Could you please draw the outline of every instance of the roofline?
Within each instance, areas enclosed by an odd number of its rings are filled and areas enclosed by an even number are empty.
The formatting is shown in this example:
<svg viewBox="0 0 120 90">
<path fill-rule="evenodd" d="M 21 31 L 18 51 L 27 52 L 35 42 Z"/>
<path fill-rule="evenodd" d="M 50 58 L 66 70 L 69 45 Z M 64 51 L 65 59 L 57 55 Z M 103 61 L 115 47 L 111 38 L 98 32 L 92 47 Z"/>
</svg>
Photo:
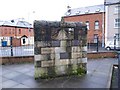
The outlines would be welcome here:
<svg viewBox="0 0 120 90">
<path fill-rule="evenodd" d="M 111 5 L 120 4 L 120 2 L 114 3 L 105 4 L 107 3 L 105 1 L 104 4 L 106 6 Z"/>
<path fill-rule="evenodd" d="M 79 16 L 88 15 L 97 14 L 106 13 L 104 12 L 100 12 L 98 13 L 90 13 L 86 14 L 74 15 L 67 16 L 63 16 L 63 18 L 72 17 Z"/>
<path fill-rule="evenodd" d="M 19 28 L 28 28 L 33 29 L 33 27 L 26 27 L 14 26 L 4 25 L 0 25 L 2 28 L 2 26 L 6 27 L 10 27 Z"/>
<path fill-rule="evenodd" d="M 86 8 L 98 6 L 104 6 L 104 4 L 100 4 L 96 5 L 92 5 L 83 7 L 76 8 L 72 8 L 75 9 Z M 72 10 L 72 9 L 71 8 L 71 10 Z"/>
</svg>

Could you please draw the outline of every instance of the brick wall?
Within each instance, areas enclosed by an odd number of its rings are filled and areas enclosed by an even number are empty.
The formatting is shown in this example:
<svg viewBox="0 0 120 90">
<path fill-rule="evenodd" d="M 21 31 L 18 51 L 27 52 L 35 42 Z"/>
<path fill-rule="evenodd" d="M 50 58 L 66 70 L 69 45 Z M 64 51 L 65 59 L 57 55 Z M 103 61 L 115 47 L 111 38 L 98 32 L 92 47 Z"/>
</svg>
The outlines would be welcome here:
<svg viewBox="0 0 120 90">
<path fill-rule="evenodd" d="M 87 36 L 88 43 L 94 43 L 94 34 L 98 34 L 100 43 L 102 42 L 102 31 L 105 31 L 103 30 L 102 29 L 102 24 L 104 24 L 103 21 L 105 17 L 104 16 L 103 17 L 104 13 L 96 13 L 92 14 L 87 14 L 81 15 L 67 16 L 63 17 L 65 21 L 69 21 L 72 22 L 70 21 L 75 22 L 82 22 L 86 23 L 86 21 L 89 21 L 89 26 L 90 24 Z M 95 22 L 95 21 L 99 21 L 99 29 L 95 30 L 95 27 L 94 29 L 95 25 L 94 26 Z"/>
</svg>

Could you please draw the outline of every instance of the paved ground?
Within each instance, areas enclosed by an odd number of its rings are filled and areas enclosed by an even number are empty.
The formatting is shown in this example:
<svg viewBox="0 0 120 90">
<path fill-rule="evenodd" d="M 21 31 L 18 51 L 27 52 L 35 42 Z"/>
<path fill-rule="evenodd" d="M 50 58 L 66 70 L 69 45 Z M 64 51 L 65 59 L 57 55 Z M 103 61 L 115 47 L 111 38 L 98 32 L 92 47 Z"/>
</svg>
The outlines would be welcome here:
<svg viewBox="0 0 120 90">
<path fill-rule="evenodd" d="M 100 59 L 92 60 L 88 60 L 88 66 L 87 64 L 88 73 L 86 75 L 82 76 L 77 76 L 65 77 L 61 77 L 49 80 L 34 80 L 34 64 L 27 63 L 21 64 L 8 65 L 0 66 L 1 69 L 2 67 L 2 72 L 0 72 L 0 87 L 5 88 L 107 88 L 110 78 L 111 70 L 111 66 L 118 63 L 118 59 L 116 58 L 108 58 L 104 59 Z"/>
</svg>

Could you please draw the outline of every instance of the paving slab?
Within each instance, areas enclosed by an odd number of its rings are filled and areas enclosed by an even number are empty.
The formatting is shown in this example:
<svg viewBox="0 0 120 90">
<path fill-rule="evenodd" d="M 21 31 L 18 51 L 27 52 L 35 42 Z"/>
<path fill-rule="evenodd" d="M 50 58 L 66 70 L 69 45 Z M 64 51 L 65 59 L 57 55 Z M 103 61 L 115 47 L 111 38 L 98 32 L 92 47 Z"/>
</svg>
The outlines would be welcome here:
<svg viewBox="0 0 120 90">
<path fill-rule="evenodd" d="M 12 80 L 8 80 L 2 83 L 2 88 L 12 88 L 12 87 L 17 85 L 20 84 Z"/>
<path fill-rule="evenodd" d="M 87 70 L 88 70 L 86 75 L 80 76 L 67 76 L 49 79 L 43 79 L 35 80 L 34 77 L 34 64 L 32 63 L 14 64 L 12 65 L 3 65 L 2 70 L 2 87 L 5 88 L 107 88 L 110 78 L 111 70 L 111 66 L 114 64 L 118 64 L 118 58 L 105 58 L 103 59 L 89 59 L 87 65 Z"/>
</svg>

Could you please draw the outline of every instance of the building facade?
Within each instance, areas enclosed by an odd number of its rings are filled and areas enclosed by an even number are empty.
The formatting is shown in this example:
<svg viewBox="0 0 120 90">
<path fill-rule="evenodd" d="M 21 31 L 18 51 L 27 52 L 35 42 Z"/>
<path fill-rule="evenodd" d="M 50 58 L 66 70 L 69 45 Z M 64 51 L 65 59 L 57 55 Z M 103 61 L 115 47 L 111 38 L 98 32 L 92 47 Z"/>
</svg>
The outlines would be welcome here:
<svg viewBox="0 0 120 90">
<path fill-rule="evenodd" d="M 87 38 L 88 41 L 87 42 L 91 44 L 97 43 L 96 42 L 97 37 L 99 38 L 99 42 L 104 45 L 104 31 L 105 33 L 104 29 L 105 25 L 104 27 L 105 14 L 104 5 L 95 5 L 97 6 L 92 6 L 79 8 L 73 9 L 68 9 L 67 14 L 66 12 L 66 16 L 63 17 L 65 21 L 76 22 L 81 22 L 86 23 L 88 31 Z"/>
<path fill-rule="evenodd" d="M 12 21 L 0 21 L 0 46 L 10 46 L 10 45 L 14 46 L 29 45 L 33 45 L 34 43 L 34 38 L 33 27 L 28 23 L 24 21 L 14 21 L 13 23 L 13 19 Z"/>
<path fill-rule="evenodd" d="M 115 39 L 117 43 L 120 44 L 120 16 L 119 18 L 120 14 L 120 0 L 105 0 L 105 8 L 106 12 L 105 10 L 106 14 L 105 24 L 106 24 L 105 32 L 106 30 L 105 35 L 105 46 L 106 44 L 106 47 L 109 42 L 113 42 L 113 44 Z"/>
</svg>

